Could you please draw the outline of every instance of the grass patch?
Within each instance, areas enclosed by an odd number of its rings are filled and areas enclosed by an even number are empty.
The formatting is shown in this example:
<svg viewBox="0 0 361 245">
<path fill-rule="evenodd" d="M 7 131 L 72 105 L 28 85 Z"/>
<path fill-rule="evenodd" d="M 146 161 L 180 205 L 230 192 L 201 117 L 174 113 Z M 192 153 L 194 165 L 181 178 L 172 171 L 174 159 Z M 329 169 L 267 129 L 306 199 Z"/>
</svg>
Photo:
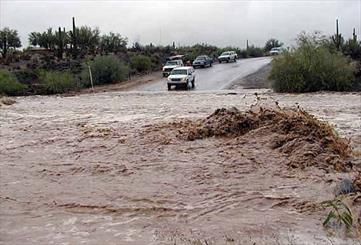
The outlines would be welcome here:
<svg viewBox="0 0 361 245">
<path fill-rule="evenodd" d="M 46 71 L 42 71 L 41 73 L 40 71 L 40 82 L 44 88 L 45 93 L 50 94 L 64 93 L 67 92 L 77 89 L 78 85 L 77 86 L 77 81 L 74 76 L 70 73 L 68 72 Z"/>
<path fill-rule="evenodd" d="M 20 83 L 15 76 L 8 71 L 6 70 L 0 70 L 0 94 L 8 95 L 10 96 L 23 95 L 25 92 L 27 88 L 27 86 L 23 84 Z"/>
</svg>

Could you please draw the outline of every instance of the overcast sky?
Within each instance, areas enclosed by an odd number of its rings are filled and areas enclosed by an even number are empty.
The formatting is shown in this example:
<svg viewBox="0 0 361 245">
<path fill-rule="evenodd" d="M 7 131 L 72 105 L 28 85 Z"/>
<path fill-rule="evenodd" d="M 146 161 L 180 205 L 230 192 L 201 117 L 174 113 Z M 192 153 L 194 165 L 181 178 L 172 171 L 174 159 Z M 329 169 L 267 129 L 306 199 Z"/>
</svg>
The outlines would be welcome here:
<svg viewBox="0 0 361 245">
<path fill-rule="evenodd" d="M 349 38 L 352 34 L 352 29 L 356 27 L 356 32 L 361 39 L 361 0 L 325 0 L 315 1 L 311 0 L 245 1 L 241 0 L 195 1 L 144 1 L 123 1 L 95 0 L 91 1 L 81 0 L 0 0 L 0 28 L 7 26 L 19 31 L 23 46 L 28 46 L 27 36 L 31 31 L 43 31 L 49 27 L 65 27 L 69 30 L 72 24 L 71 17 L 75 15 L 77 25 L 87 25 L 93 27 L 99 27 L 102 32 L 117 32 L 124 36 L 128 37 L 130 43 L 137 41 L 143 44 L 149 43 L 167 45 L 174 41 L 178 44 L 185 45 L 199 43 L 206 43 L 221 46 L 234 46 L 245 47 L 247 38 L 251 44 L 263 46 L 265 41 L 272 37 L 279 39 L 288 45 L 293 44 L 296 36 L 302 31 L 311 31 L 318 30 L 326 34 L 333 34 L 335 29 L 335 20 L 339 18 L 341 34 Z"/>
</svg>

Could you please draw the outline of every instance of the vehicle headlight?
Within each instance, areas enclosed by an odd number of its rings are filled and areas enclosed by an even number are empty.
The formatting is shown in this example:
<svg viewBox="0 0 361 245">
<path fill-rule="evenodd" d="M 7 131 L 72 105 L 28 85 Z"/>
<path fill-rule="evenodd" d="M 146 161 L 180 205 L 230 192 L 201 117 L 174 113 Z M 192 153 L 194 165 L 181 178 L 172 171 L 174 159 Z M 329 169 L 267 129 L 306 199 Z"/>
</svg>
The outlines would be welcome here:
<svg viewBox="0 0 361 245">
<path fill-rule="evenodd" d="M 187 77 L 183 77 L 185 78 L 182 78 L 182 81 L 186 81 Z"/>
</svg>

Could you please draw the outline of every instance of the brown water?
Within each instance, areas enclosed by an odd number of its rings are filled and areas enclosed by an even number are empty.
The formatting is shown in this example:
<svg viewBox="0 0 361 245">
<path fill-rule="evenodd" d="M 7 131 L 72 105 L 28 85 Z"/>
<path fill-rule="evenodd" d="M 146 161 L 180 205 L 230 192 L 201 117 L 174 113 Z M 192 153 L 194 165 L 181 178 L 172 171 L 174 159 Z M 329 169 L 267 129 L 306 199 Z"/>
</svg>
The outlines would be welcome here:
<svg viewBox="0 0 361 245">
<path fill-rule="evenodd" d="M 267 134 L 260 138 L 250 134 L 241 139 L 223 138 L 210 138 L 193 141 L 184 141 L 175 137 L 173 131 L 164 130 L 162 124 L 181 119 L 202 118 L 212 113 L 216 108 L 235 106 L 244 111 L 256 102 L 252 91 L 235 95 L 225 91 L 198 93 L 177 92 L 171 93 L 114 93 L 92 94 L 70 97 L 35 97 L 17 98 L 17 104 L 0 107 L 0 244 L 255 244 L 349 244 L 359 244 L 355 238 L 345 238 L 342 233 L 327 238 L 328 232 L 323 229 L 322 222 L 327 213 L 318 203 L 333 198 L 335 185 L 340 178 L 353 176 L 354 172 L 346 173 L 330 172 L 313 167 L 302 170 L 285 168 L 287 157 L 269 147 Z M 356 153 L 361 153 L 361 94 L 326 93 L 302 95 L 280 95 L 266 92 L 261 95 L 265 104 L 272 104 L 277 100 L 281 106 L 300 106 L 316 116 L 333 124 L 341 136 L 350 138 Z"/>
</svg>

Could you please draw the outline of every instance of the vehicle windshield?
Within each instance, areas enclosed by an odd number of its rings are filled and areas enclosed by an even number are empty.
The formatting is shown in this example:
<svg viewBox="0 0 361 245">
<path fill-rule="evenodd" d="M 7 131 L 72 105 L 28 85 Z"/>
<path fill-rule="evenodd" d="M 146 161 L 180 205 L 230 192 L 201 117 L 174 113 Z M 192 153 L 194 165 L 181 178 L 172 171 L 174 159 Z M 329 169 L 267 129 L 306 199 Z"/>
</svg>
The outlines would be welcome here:
<svg viewBox="0 0 361 245">
<path fill-rule="evenodd" d="M 166 65 L 176 65 L 179 63 L 176 61 L 168 61 L 167 60 Z"/>
<path fill-rule="evenodd" d="M 183 69 L 176 69 L 172 71 L 171 74 L 172 75 L 187 75 L 187 70 Z"/>
<path fill-rule="evenodd" d="M 201 57 L 197 57 L 196 60 L 205 60 L 207 58 L 203 56 L 199 56 Z"/>
<path fill-rule="evenodd" d="M 226 55 L 230 55 L 230 52 L 224 52 L 220 55 L 222 56 Z"/>
<path fill-rule="evenodd" d="M 279 51 L 281 49 L 279 47 L 275 47 L 270 50 L 274 51 Z"/>
</svg>

